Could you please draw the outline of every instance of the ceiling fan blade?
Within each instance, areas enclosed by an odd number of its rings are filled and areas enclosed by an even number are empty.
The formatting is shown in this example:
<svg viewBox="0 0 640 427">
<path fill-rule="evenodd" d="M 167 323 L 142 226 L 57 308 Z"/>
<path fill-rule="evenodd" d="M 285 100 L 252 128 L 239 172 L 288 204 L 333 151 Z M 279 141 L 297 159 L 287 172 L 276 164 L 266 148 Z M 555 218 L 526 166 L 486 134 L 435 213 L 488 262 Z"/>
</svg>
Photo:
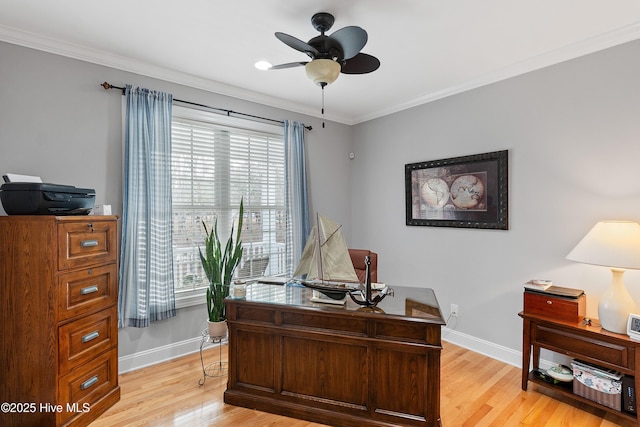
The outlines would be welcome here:
<svg viewBox="0 0 640 427">
<path fill-rule="evenodd" d="M 368 40 L 367 32 L 363 29 L 357 26 L 348 26 L 336 31 L 328 37 L 326 43 L 328 48 L 337 47 L 343 52 L 343 59 L 350 59 L 357 55 L 366 44 Z"/>
<path fill-rule="evenodd" d="M 291 47 L 297 50 L 305 53 L 313 58 L 319 54 L 318 50 L 312 46 L 305 42 L 287 34 L 280 32 L 276 32 L 275 35 L 279 40 Z"/>
<path fill-rule="evenodd" d="M 360 53 L 345 62 L 342 66 L 341 72 L 345 74 L 364 74 L 372 72 L 378 69 L 380 65 L 380 61 L 374 56 L 363 53 Z"/>
<path fill-rule="evenodd" d="M 303 66 L 307 64 L 309 62 L 291 62 L 293 63 L 288 63 L 276 65 L 270 67 L 269 70 L 280 69 L 292 68 L 294 67 Z"/>
</svg>

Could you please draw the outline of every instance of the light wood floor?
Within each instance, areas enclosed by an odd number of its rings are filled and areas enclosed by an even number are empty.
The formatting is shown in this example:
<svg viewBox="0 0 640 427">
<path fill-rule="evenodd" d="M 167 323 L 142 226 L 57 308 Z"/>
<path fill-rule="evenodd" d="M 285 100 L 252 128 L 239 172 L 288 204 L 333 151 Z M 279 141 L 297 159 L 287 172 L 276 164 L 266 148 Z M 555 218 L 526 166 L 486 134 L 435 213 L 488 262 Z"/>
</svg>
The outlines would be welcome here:
<svg viewBox="0 0 640 427">
<path fill-rule="evenodd" d="M 528 392 L 521 391 L 519 369 L 445 342 L 442 355 L 441 416 L 444 427 L 508 426 L 578 426 L 582 427 L 613 426 L 632 427 L 633 423 L 621 418 L 556 395 L 552 392 L 530 383 Z M 94 422 L 90 427 L 133 426 L 263 426 L 318 427 L 322 425 L 224 404 L 223 395 L 226 385 L 226 378 L 207 378 L 203 386 L 197 385 L 202 376 L 199 352 L 181 358 L 121 375 L 119 379 L 122 397 L 118 403 Z M 218 353 L 214 347 L 205 350 L 205 361 L 214 359 Z M 226 359 L 226 347 L 222 353 Z"/>
</svg>

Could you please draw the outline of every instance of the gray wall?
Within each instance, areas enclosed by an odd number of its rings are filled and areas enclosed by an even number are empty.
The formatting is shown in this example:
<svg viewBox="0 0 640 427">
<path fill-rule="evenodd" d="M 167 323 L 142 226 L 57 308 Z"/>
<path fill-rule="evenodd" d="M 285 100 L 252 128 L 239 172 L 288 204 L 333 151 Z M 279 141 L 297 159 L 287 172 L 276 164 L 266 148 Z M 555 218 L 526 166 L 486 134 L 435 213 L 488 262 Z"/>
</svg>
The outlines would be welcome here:
<svg viewBox="0 0 640 427">
<path fill-rule="evenodd" d="M 521 346 L 521 322 L 517 314 L 522 308 L 522 284 L 531 278 L 551 279 L 559 286 L 582 288 L 587 291 L 588 314 L 596 318 L 598 298 L 610 282 L 610 274 L 606 268 L 581 265 L 565 260 L 565 256 L 599 219 L 640 219 L 640 66 L 640 41 L 627 44 L 361 124 L 354 126 L 354 162 L 352 187 L 353 241 L 356 246 L 373 248 L 379 252 L 379 279 L 391 283 L 434 288 L 444 313 L 448 316 L 451 303 L 459 305 L 460 317 L 450 321 L 448 339 L 469 342 L 469 337 L 519 351 Z M 404 164 L 509 149 L 509 231 L 405 226 Z M 624 276 L 635 300 L 640 302 L 640 275 L 629 270 Z"/>
<path fill-rule="evenodd" d="M 274 118 L 292 118 L 315 126 L 307 135 L 313 213 L 317 210 L 343 223 L 349 246 L 371 248 L 379 252 L 379 279 L 391 284 L 434 288 L 446 316 L 451 302 L 460 305 L 460 318 L 450 322 L 444 338 L 517 361 L 521 340 L 521 324 L 517 315 L 522 306 L 522 282 L 532 278 L 552 279 L 557 285 L 584 288 L 588 294 L 588 314 L 595 317 L 598 298 L 610 280 L 608 270 L 566 262 L 565 256 L 599 218 L 640 220 L 640 183 L 637 166 L 640 148 L 640 42 L 634 42 L 351 127 L 329 122 L 324 130 L 320 120 L 149 78 L 0 42 L 0 171 L 41 175 L 45 181 L 96 188 L 98 204 L 109 203 L 121 214 L 122 165 L 121 96 L 113 91 L 106 93 L 97 85 L 106 80 L 117 85 L 128 83 L 173 93 L 177 98 Z M 510 231 L 405 226 L 404 197 L 404 164 L 497 150 L 509 149 Z M 197 349 L 197 338 L 204 321 L 204 306 L 180 309 L 176 318 L 156 323 L 145 329 L 126 328 L 120 331 L 120 358 L 148 354 L 138 365 L 186 348 Z M 624 274 L 631 293 L 640 302 L 640 272 L 630 271 Z M 355 151 L 355 160 L 348 160 L 348 152 Z"/>
<path fill-rule="evenodd" d="M 342 223 L 349 239 L 351 211 L 350 195 L 351 168 L 348 154 L 351 150 L 352 130 L 350 126 L 329 122 L 323 130 L 320 119 L 264 106 L 101 66 L 0 42 L 0 175 L 8 172 L 41 176 L 43 181 L 96 189 L 96 204 L 111 204 L 114 214 L 122 215 L 122 97 L 119 91 L 106 92 L 98 85 L 105 80 L 117 86 L 131 84 L 172 93 L 176 98 L 275 119 L 294 119 L 313 126 L 313 130 L 306 133 L 312 211 L 318 210 Z M 167 347 L 156 354 L 160 357 L 172 353 L 174 344 L 186 341 L 184 347 L 198 349 L 192 341 L 206 324 L 205 304 L 178 310 L 177 318 L 155 323 L 146 329 L 126 328 L 120 331 L 120 358 L 150 351 L 149 361 L 154 358 L 153 349 Z"/>
</svg>

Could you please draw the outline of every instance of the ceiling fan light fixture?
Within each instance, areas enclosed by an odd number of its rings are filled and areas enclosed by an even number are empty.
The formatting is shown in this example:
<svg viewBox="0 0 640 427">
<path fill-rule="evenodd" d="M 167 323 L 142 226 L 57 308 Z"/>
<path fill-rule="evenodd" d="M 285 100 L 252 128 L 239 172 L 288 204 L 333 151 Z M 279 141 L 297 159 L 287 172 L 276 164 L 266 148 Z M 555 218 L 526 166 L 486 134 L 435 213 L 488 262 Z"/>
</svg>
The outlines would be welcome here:
<svg viewBox="0 0 640 427">
<path fill-rule="evenodd" d="M 256 62 L 254 65 L 256 69 L 264 71 L 265 70 L 270 70 L 268 69 L 272 68 L 272 64 L 270 62 L 261 60 L 261 61 Z"/>
<path fill-rule="evenodd" d="M 306 64 L 305 67 L 306 73 L 308 78 L 318 85 L 323 86 L 333 83 L 338 77 L 342 68 L 339 63 L 330 59 L 314 59 Z"/>
</svg>

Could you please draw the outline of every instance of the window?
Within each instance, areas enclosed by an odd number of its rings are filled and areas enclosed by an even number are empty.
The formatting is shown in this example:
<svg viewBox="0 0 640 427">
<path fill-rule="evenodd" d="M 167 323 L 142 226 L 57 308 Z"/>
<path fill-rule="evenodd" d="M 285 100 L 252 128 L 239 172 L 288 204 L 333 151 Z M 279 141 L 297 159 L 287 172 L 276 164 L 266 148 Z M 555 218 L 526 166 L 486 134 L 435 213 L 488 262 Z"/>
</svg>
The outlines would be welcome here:
<svg viewBox="0 0 640 427">
<path fill-rule="evenodd" d="M 285 275 L 291 269 L 286 248 L 285 169 L 283 127 L 236 119 L 174 105 L 172 123 L 172 188 L 174 272 L 175 289 L 178 299 L 206 286 L 207 282 L 201 265 L 198 248 L 204 245 L 203 221 L 212 228 L 217 218 L 218 231 L 223 242 L 228 238 L 232 225 L 237 223 L 238 209 L 242 198 L 244 203 L 244 222 L 241 237 L 243 244 L 243 258 L 236 272 L 238 278 L 247 279 L 263 276 Z"/>
</svg>

